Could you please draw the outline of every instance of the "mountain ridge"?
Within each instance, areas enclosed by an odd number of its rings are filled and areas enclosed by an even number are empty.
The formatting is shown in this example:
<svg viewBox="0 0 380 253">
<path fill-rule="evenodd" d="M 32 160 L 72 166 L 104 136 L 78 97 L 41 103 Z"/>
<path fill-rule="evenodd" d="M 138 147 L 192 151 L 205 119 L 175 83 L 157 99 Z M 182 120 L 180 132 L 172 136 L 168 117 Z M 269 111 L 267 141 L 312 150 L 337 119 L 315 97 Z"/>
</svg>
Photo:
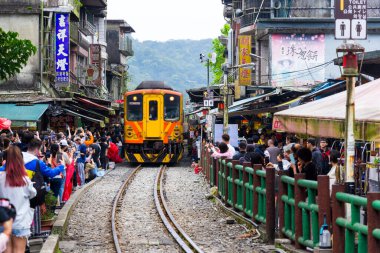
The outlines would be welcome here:
<svg viewBox="0 0 380 253">
<path fill-rule="evenodd" d="M 188 39 L 184 40 L 155 41 L 149 40 L 143 41 L 133 40 L 134 56 L 128 62 L 129 67 L 128 71 L 131 80 L 128 85 L 128 90 L 132 90 L 143 81 L 152 80 L 163 81 L 174 89 L 184 93 L 186 89 L 201 87 L 207 85 L 207 69 L 204 63 L 200 63 L 199 55 L 202 53 L 206 55 L 212 50 L 212 39 L 192 40 Z M 212 80 L 211 73 L 210 74 L 210 80 Z"/>
</svg>

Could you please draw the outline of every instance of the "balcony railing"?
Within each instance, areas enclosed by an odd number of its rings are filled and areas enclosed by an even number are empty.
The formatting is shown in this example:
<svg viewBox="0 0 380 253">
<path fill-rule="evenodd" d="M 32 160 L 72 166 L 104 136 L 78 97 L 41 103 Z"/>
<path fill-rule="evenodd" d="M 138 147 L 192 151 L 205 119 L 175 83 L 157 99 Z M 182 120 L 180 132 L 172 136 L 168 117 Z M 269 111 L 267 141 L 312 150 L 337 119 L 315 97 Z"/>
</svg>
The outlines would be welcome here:
<svg viewBox="0 0 380 253">
<path fill-rule="evenodd" d="M 79 43 L 79 22 L 71 22 L 70 25 L 70 39 L 76 43 Z"/>
<path fill-rule="evenodd" d="M 80 29 L 86 36 L 90 36 L 95 34 L 96 30 L 96 29 L 95 25 L 88 21 L 88 20 L 85 19 L 81 21 Z"/>
<path fill-rule="evenodd" d="M 123 55 L 124 54 L 126 56 L 133 56 L 134 54 L 134 52 L 132 48 L 132 39 L 130 37 L 121 35 L 119 38 L 119 49 Z"/>
</svg>

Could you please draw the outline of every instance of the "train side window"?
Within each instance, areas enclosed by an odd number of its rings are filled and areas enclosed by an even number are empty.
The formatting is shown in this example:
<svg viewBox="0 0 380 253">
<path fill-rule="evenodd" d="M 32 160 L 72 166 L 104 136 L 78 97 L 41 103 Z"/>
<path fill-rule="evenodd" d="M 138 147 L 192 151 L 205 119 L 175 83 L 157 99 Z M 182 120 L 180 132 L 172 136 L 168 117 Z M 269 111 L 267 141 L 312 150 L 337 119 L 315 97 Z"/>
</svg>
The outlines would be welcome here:
<svg viewBox="0 0 380 253">
<path fill-rule="evenodd" d="M 165 94 L 167 95 L 164 95 L 164 119 L 167 121 L 176 121 L 180 120 L 180 97 L 178 96 L 173 95 L 169 94 Z"/>
<path fill-rule="evenodd" d="M 158 116 L 158 105 L 157 101 L 156 101 L 152 100 L 154 101 L 149 101 L 149 120 L 157 120 Z"/>
<path fill-rule="evenodd" d="M 130 121 L 141 121 L 143 117 L 142 95 L 141 94 L 137 94 L 135 95 L 129 95 L 127 98 L 127 120 Z"/>
</svg>

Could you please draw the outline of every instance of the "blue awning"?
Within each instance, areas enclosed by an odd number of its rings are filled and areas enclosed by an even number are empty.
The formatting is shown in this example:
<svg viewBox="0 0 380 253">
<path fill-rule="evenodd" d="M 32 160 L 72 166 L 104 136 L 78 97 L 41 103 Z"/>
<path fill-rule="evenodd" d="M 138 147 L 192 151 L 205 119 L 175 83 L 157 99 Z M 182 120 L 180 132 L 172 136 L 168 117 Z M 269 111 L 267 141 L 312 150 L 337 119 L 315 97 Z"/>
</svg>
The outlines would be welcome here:
<svg viewBox="0 0 380 253">
<path fill-rule="evenodd" d="M 25 105 L 19 106 L 15 104 L 0 104 L 0 117 L 10 119 L 8 120 L 15 121 L 38 121 L 48 108 L 49 104 L 41 104 Z"/>
</svg>

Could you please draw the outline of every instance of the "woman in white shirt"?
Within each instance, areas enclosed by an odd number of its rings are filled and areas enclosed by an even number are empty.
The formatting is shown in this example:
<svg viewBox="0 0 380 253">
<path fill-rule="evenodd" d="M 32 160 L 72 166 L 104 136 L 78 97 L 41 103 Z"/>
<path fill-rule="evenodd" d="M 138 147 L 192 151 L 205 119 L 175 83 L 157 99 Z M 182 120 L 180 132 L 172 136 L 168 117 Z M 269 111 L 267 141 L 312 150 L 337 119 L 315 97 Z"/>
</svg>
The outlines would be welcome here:
<svg viewBox="0 0 380 253">
<path fill-rule="evenodd" d="M 5 171 L 0 173 L 0 197 L 9 199 L 10 203 L 14 205 L 17 213 L 15 220 L 12 227 L 12 233 L 11 240 L 8 241 L 6 252 L 25 252 L 26 242 L 31 233 L 30 229 L 33 220 L 34 210 L 30 208 L 29 200 L 36 196 L 36 191 L 27 175 L 21 151 L 17 146 L 10 146 L 7 152 L 7 161 Z"/>
<path fill-rule="evenodd" d="M 330 184 L 330 193 L 331 195 L 332 186 L 333 184 L 342 182 L 341 177 L 342 179 L 342 174 L 340 170 L 340 167 L 338 163 L 338 159 L 340 158 L 340 152 L 336 151 L 337 150 L 332 150 L 330 154 L 330 162 L 332 167 L 331 168 L 327 175 L 329 176 Z"/>
</svg>

